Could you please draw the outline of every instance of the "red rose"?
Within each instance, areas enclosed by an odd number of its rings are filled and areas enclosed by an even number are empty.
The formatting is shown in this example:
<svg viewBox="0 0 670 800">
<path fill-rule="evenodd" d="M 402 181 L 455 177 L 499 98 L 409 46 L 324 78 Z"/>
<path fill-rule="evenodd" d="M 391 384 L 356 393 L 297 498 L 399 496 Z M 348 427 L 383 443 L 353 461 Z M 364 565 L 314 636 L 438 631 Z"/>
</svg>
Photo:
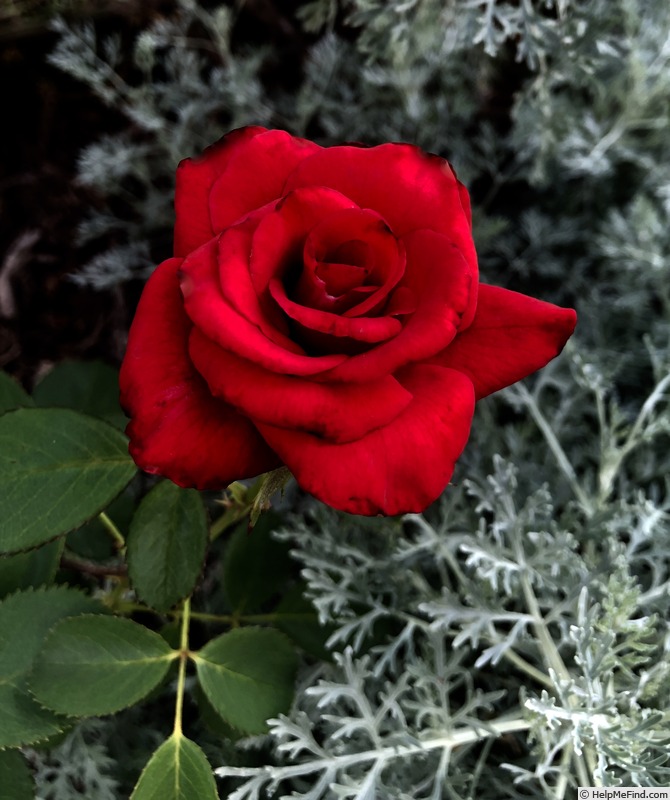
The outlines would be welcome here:
<svg viewBox="0 0 670 800">
<path fill-rule="evenodd" d="M 164 475 L 183 486 L 220 489 L 235 479 L 253 476 L 285 464 L 302 487 L 335 508 L 359 514 L 394 514 L 425 509 L 444 489 L 468 438 L 475 401 L 534 372 L 558 354 L 575 327 L 576 313 L 511 291 L 479 283 L 468 195 L 447 162 L 407 144 L 323 147 L 280 131 L 250 127 L 234 131 L 195 160 L 183 160 L 177 171 L 175 255 L 159 266 L 146 285 L 131 331 L 121 375 L 122 401 L 131 418 L 128 428 L 131 455 L 143 470 Z"/>
</svg>

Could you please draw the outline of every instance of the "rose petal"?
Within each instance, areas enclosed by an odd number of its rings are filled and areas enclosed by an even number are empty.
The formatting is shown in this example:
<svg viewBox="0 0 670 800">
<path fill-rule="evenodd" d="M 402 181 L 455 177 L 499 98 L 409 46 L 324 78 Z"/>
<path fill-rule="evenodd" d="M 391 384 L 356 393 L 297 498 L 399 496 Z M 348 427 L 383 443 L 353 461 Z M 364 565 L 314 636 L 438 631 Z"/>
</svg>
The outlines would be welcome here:
<svg viewBox="0 0 670 800">
<path fill-rule="evenodd" d="M 320 384 L 306 379 L 272 373 L 220 348 L 195 329 L 191 334 L 190 352 L 193 363 L 206 380 L 212 393 L 230 403 L 250 418 L 277 426 L 302 430 L 333 441 L 344 442 L 359 438 L 374 429 L 390 422 L 411 402 L 412 396 L 391 376 L 364 384 Z"/>
<path fill-rule="evenodd" d="M 459 334 L 447 348 L 429 362 L 458 370 L 468 376 L 474 385 L 477 399 L 484 397 L 529 375 L 544 366 L 560 353 L 577 324 L 575 310 L 560 307 L 503 288 L 481 284 L 476 315 L 472 324 L 467 330 Z"/>
<path fill-rule="evenodd" d="M 244 152 L 247 145 L 256 137 L 266 132 L 265 128 L 253 126 L 233 130 L 204 151 L 200 157 L 182 160 L 177 168 L 175 194 L 175 213 L 174 256 L 184 256 L 209 240 L 215 235 L 209 209 L 209 198 L 212 187 L 218 178 L 226 169 L 231 158 L 238 152 Z"/>
<path fill-rule="evenodd" d="M 208 337 L 223 347 L 272 371 L 298 375 L 313 375 L 333 367 L 345 360 L 346 355 L 333 355 L 312 357 L 288 349 L 271 340 L 265 333 L 243 316 L 224 298 L 219 281 L 219 238 L 216 237 L 184 259 L 180 272 L 181 285 L 186 313 L 196 326 Z M 220 236 L 238 235 L 239 229 L 233 228 Z"/>
<path fill-rule="evenodd" d="M 402 324 L 398 319 L 389 316 L 379 317 L 362 317 L 350 318 L 295 303 L 288 298 L 281 282 L 274 278 L 270 284 L 270 294 L 285 313 L 300 326 L 301 334 L 298 338 L 302 341 L 310 342 L 309 333 L 315 331 L 339 338 L 349 338 L 356 342 L 375 343 L 385 341 L 402 331 Z"/>
<path fill-rule="evenodd" d="M 212 397 L 204 380 L 198 375 L 188 357 L 187 346 L 190 323 L 183 310 L 177 275 L 182 259 L 170 259 L 156 269 L 144 290 L 129 336 L 127 352 L 120 374 L 121 402 L 131 418 L 127 430 L 130 440 L 130 452 L 137 464 L 147 472 L 164 475 L 180 485 L 206 489 L 219 489 L 236 479 L 251 477 L 274 468 L 280 463 L 252 425 L 229 405 Z"/>
<path fill-rule="evenodd" d="M 407 256 L 407 268 L 397 291 L 407 289 L 405 296 L 415 298 L 416 311 L 407 318 L 402 331 L 392 339 L 348 359 L 317 380 L 367 381 L 388 374 L 407 363 L 426 359 L 437 354 L 449 344 L 456 334 L 461 317 L 468 305 L 471 288 L 471 271 L 457 247 L 443 236 L 431 231 L 423 230 L 407 234 L 403 240 Z"/>
<path fill-rule="evenodd" d="M 339 193 L 327 187 L 311 187 L 289 192 L 259 223 L 253 235 L 249 265 L 249 271 L 254 288 L 258 296 L 262 297 L 267 291 L 271 278 L 286 278 L 288 270 L 295 269 L 297 279 L 302 263 L 302 253 L 305 240 L 308 234 L 321 220 L 338 211 L 355 207 L 353 202 Z"/>
<path fill-rule="evenodd" d="M 378 295 L 368 296 L 360 311 L 351 307 L 346 316 L 356 316 L 366 313 L 384 299 L 401 278 L 404 270 L 404 251 L 386 223 L 379 215 L 368 209 L 351 208 L 330 214 L 310 231 L 305 241 L 303 252 L 303 271 L 296 288 L 296 300 L 306 305 L 316 305 L 326 310 L 329 298 L 338 297 L 346 292 L 362 287 L 363 283 L 377 288 Z M 314 302 L 326 290 L 326 305 Z M 343 264 L 337 262 L 347 255 L 350 260 Z"/>
<path fill-rule="evenodd" d="M 256 422 L 258 429 L 296 478 L 300 486 L 331 506 L 352 513 L 370 515 L 381 513 L 389 515 L 423 511 L 445 488 L 452 474 L 454 466 L 468 439 L 474 407 L 474 394 L 471 382 L 460 372 L 427 365 L 411 365 L 396 376 L 402 385 L 412 393 L 414 399 L 391 423 L 349 443 L 334 444 L 304 432 L 289 430 Z"/>
<path fill-rule="evenodd" d="M 289 174 L 304 159 L 318 152 L 323 148 L 313 142 L 293 136 L 282 130 L 267 130 L 248 140 L 243 148 L 238 148 L 228 161 L 225 169 L 212 186 L 209 198 L 209 206 L 213 229 L 218 233 L 236 222 L 249 212 L 284 195 L 283 187 Z"/>
<path fill-rule="evenodd" d="M 288 324 L 284 315 L 271 298 L 265 297 L 259 298 L 252 284 L 249 272 L 249 260 L 253 234 L 258 223 L 249 219 L 244 222 L 230 228 L 219 237 L 218 242 L 219 281 L 222 294 L 226 301 L 269 339 L 288 350 L 303 355 L 305 351 L 291 339 Z"/>
<path fill-rule="evenodd" d="M 328 186 L 344 194 L 362 208 L 373 209 L 385 219 L 397 237 L 403 237 L 409 232 L 420 229 L 428 229 L 441 233 L 455 243 L 463 255 L 471 270 L 474 288 L 478 281 L 477 259 L 472 238 L 467 191 L 457 180 L 451 166 L 444 160 L 408 144 L 385 144 L 374 147 L 341 146 L 325 148 L 298 164 L 287 179 L 285 191 L 311 185 Z M 476 293 L 473 293 L 461 323 L 463 328 L 470 324 L 476 308 Z"/>
</svg>

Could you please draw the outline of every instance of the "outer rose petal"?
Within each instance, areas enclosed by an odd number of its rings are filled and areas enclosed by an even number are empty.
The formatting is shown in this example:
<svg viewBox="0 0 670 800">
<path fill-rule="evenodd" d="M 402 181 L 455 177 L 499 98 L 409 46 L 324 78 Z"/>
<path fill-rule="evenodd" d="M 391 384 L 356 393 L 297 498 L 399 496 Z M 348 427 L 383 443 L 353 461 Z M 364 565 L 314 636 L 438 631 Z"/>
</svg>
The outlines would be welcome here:
<svg viewBox="0 0 670 800">
<path fill-rule="evenodd" d="M 209 196 L 209 209 L 215 234 L 233 224 L 249 212 L 284 195 L 283 186 L 290 172 L 304 159 L 318 152 L 323 148 L 313 142 L 292 136 L 283 130 L 268 130 L 249 140 L 232 154 L 223 173 L 216 179 Z"/>
<path fill-rule="evenodd" d="M 374 147 L 340 146 L 325 148 L 298 164 L 287 179 L 285 191 L 311 185 L 327 186 L 344 194 L 362 208 L 372 209 L 385 218 L 397 238 L 419 229 L 428 229 L 441 233 L 458 247 L 471 269 L 474 288 L 478 281 L 477 259 L 471 232 L 471 225 L 466 190 L 457 180 L 448 162 L 409 144 L 388 143 Z M 477 292 L 473 292 L 461 324 L 463 329 L 469 325 L 475 313 Z"/>
<path fill-rule="evenodd" d="M 457 337 L 445 350 L 428 362 L 457 370 L 468 376 L 474 385 L 478 400 L 523 378 L 541 368 L 560 353 L 576 324 L 576 314 L 574 310 L 559 307 L 503 288 L 481 284 L 476 315 L 471 326 Z"/>
<path fill-rule="evenodd" d="M 249 418 L 282 427 L 302 430 L 334 441 L 345 442 L 360 438 L 374 429 L 390 423 L 412 400 L 411 394 L 393 377 L 388 375 L 379 380 L 363 384 L 319 383 L 301 378 L 272 373 L 222 349 L 194 328 L 190 340 L 190 353 L 195 366 L 207 381 L 211 392 L 237 408 Z"/>
<path fill-rule="evenodd" d="M 188 357 L 187 346 L 190 323 L 184 312 L 177 277 L 181 259 L 173 258 L 159 266 L 145 287 L 129 336 L 128 346 L 120 377 L 122 404 L 132 418 L 126 430 L 130 438 L 130 452 L 137 464 L 147 472 L 162 474 L 182 486 L 218 489 L 239 478 L 253 476 L 278 466 L 280 462 L 248 420 L 242 417 L 229 405 L 212 397 L 204 380 L 197 374 Z"/>
<path fill-rule="evenodd" d="M 211 222 L 209 208 L 209 197 L 213 184 L 225 170 L 232 156 L 236 153 L 245 150 L 245 146 L 255 137 L 266 132 L 265 128 L 253 126 L 232 130 L 216 143 L 206 149 L 200 157 L 184 159 L 179 164 L 176 172 L 174 254 L 182 257 L 206 242 L 216 234 Z"/>
<path fill-rule="evenodd" d="M 352 513 L 370 515 L 380 513 L 389 515 L 423 511 L 445 488 L 452 474 L 454 465 L 468 439 L 474 407 L 474 392 L 471 382 L 460 372 L 427 365 L 413 365 L 402 370 L 396 378 L 415 396 L 409 406 L 388 425 L 348 444 L 334 444 L 307 433 L 288 430 L 256 422 L 258 429 L 296 478 L 300 486 L 335 508 Z"/>
</svg>

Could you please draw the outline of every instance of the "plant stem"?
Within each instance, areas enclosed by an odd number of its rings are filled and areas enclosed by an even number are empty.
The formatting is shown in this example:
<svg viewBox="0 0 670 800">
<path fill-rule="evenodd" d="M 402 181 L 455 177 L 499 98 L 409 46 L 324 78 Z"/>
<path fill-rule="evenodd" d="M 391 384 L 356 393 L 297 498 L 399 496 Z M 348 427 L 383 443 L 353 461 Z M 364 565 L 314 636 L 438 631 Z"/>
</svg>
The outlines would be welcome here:
<svg viewBox="0 0 670 800">
<path fill-rule="evenodd" d="M 190 598 L 186 598 L 183 603 L 182 610 L 179 660 L 180 659 L 178 676 L 173 734 L 175 737 L 182 736 L 182 726 L 183 704 L 185 684 L 186 666 L 189 655 L 188 644 L 189 629 L 191 613 L 190 612 Z"/>
<path fill-rule="evenodd" d="M 65 569 L 70 569 L 87 574 L 99 577 L 110 576 L 123 576 L 127 575 L 127 566 L 124 564 L 118 564 L 106 565 L 84 559 L 68 552 L 62 555 L 60 561 L 60 566 Z"/>
<path fill-rule="evenodd" d="M 417 744 L 388 746 L 383 748 L 344 754 L 331 758 L 316 759 L 305 763 L 297 763 L 272 768 L 273 779 L 285 780 L 321 770 L 331 769 L 335 760 L 339 769 L 371 761 L 386 763 L 396 758 L 401 758 L 436 750 L 451 750 L 475 742 L 483 741 L 491 737 L 497 737 L 507 733 L 527 731 L 531 726 L 530 721 L 522 718 L 511 719 L 490 721 L 480 727 L 469 726 L 456 729 L 433 739 L 426 739 Z M 244 777 L 257 776 L 257 767 L 226 767 L 215 770 L 218 775 Z"/>
<path fill-rule="evenodd" d="M 124 552 L 126 546 L 125 539 L 116 525 L 105 512 L 100 512 L 99 518 L 106 530 L 114 541 L 116 547 L 119 552 Z"/>
<path fill-rule="evenodd" d="M 503 656 L 521 671 L 541 684 L 551 691 L 555 685 L 547 675 L 524 659 L 514 651 L 512 649 L 504 651 Z"/>
<path fill-rule="evenodd" d="M 522 383 L 515 388 L 524 402 L 550 448 L 575 495 L 585 511 L 590 516 L 593 512 L 593 503 L 581 486 L 574 470 L 549 423 L 540 410 L 534 398 Z"/>
<path fill-rule="evenodd" d="M 555 796 L 556 800 L 562 800 L 565 796 L 568 786 L 568 767 L 573 754 L 573 746 L 571 742 L 565 746 L 562 752 L 555 791 Z"/>
<path fill-rule="evenodd" d="M 640 442 L 646 421 L 662 398 L 670 385 L 670 372 L 664 378 L 660 380 L 646 400 L 641 409 L 623 444 L 618 450 L 612 462 L 606 472 L 601 471 L 600 482 L 599 503 L 605 502 L 612 490 L 613 484 L 620 467 L 626 457 Z"/>
<path fill-rule="evenodd" d="M 528 610 L 534 619 L 534 626 L 542 653 L 549 668 L 553 670 L 557 680 L 569 683 L 571 679 L 570 673 L 562 659 L 550 633 L 531 584 L 520 537 L 516 535 L 515 540 L 515 548 L 517 561 L 521 567 L 520 577 L 522 589 Z M 589 774 L 584 761 L 584 755 L 580 756 L 573 750 L 572 756 L 581 786 L 590 786 Z"/>
</svg>

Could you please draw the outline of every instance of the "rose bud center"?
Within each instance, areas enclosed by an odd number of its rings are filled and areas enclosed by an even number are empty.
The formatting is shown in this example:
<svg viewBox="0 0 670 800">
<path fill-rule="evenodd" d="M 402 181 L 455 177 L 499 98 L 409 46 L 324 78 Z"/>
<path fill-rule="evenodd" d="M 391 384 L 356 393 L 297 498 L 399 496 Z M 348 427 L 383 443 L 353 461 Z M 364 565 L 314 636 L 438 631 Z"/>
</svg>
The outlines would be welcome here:
<svg viewBox="0 0 670 800">
<path fill-rule="evenodd" d="M 313 228 L 306 237 L 303 249 L 301 271 L 293 292 L 294 300 L 306 306 L 349 316 L 376 315 L 386 302 L 388 292 L 379 292 L 392 277 L 394 286 L 402 275 L 402 268 L 398 270 L 400 259 L 399 244 L 385 221 L 376 213 L 366 209 L 345 209 L 329 215 Z M 379 298 L 371 304 L 363 302 L 377 294 Z"/>
</svg>

